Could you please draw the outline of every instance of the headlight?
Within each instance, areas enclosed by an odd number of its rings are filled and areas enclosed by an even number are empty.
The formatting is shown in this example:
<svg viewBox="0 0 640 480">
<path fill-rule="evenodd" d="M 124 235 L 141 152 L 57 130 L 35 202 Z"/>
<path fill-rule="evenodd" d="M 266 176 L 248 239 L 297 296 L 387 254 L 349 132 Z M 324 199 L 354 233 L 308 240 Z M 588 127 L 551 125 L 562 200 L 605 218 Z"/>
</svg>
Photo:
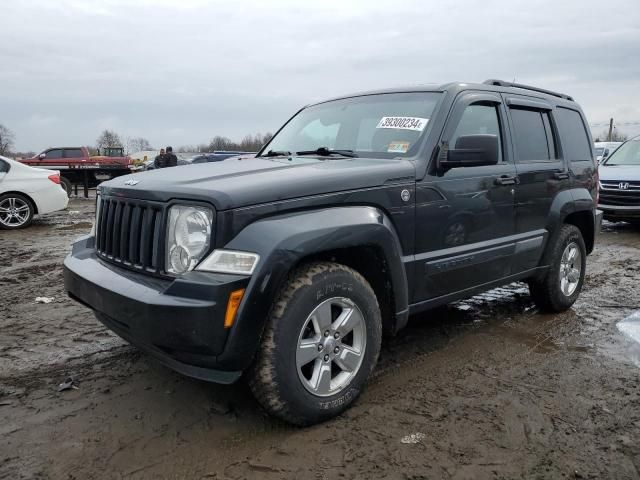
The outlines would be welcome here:
<svg viewBox="0 0 640 480">
<path fill-rule="evenodd" d="M 181 274 L 193 269 L 208 251 L 211 239 L 213 212 L 207 207 L 177 205 L 170 208 L 168 219 L 168 232 L 166 254 L 166 272 L 176 274 Z"/>
<path fill-rule="evenodd" d="M 246 275 L 251 275 L 254 271 L 259 260 L 259 255 L 254 253 L 228 250 L 214 250 L 197 268 L 197 270 L 207 271 L 219 273 L 224 273 Z"/>
</svg>

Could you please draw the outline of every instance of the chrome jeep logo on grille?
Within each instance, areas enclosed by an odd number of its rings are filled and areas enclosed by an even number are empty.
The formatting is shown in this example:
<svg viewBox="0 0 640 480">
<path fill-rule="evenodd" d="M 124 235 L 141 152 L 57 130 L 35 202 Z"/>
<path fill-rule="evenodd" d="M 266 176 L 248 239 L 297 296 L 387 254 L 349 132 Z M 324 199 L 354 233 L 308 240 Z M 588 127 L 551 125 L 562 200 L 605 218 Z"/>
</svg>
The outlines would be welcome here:
<svg viewBox="0 0 640 480">
<path fill-rule="evenodd" d="M 627 182 L 621 182 L 618 184 L 618 188 L 621 190 L 627 190 L 629 187 L 629 183 Z"/>
<path fill-rule="evenodd" d="M 124 185 L 130 186 L 134 186 L 139 183 L 139 180 L 131 179 L 124 182 Z"/>
</svg>

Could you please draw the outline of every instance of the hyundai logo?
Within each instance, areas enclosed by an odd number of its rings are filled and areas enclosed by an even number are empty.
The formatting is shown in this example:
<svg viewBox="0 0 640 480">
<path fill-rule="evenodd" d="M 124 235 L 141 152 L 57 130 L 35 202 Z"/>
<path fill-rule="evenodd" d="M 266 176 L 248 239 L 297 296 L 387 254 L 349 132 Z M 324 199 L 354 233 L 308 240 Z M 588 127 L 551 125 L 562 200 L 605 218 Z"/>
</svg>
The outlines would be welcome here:
<svg viewBox="0 0 640 480">
<path fill-rule="evenodd" d="M 620 182 L 618 186 L 619 189 L 622 190 L 627 190 L 629 187 L 629 183 L 627 182 Z"/>
<path fill-rule="evenodd" d="M 130 186 L 134 186 L 139 183 L 139 180 L 131 179 L 124 182 L 124 185 Z"/>
</svg>

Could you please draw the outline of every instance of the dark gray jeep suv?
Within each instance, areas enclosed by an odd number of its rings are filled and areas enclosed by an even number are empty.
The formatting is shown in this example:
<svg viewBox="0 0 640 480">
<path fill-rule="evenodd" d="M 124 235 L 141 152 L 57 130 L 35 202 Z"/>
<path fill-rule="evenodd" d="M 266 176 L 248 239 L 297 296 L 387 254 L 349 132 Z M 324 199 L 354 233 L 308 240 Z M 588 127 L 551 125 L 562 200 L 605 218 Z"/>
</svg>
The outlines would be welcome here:
<svg viewBox="0 0 640 480">
<path fill-rule="evenodd" d="M 491 80 L 481 84 L 454 83 L 435 87 L 395 89 L 350 95 L 307 106 L 293 116 L 255 158 L 238 157 L 224 162 L 135 174 L 105 182 L 99 186 L 95 229 L 76 243 L 65 261 L 65 286 L 71 296 L 94 310 L 98 319 L 118 334 L 180 373 L 216 382 L 232 383 L 245 372 L 254 394 L 270 413 L 300 426 L 332 418 L 355 401 L 376 363 L 384 331 L 391 335 L 405 326 L 410 315 L 516 280 L 526 281 L 540 310 L 563 311 L 574 303 L 582 287 L 587 255 L 592 251 L 601 216 L 596 209 L 597 175 L 591 138 L 582 110 L 569 96 L 532 87 Z"/>
</svg>

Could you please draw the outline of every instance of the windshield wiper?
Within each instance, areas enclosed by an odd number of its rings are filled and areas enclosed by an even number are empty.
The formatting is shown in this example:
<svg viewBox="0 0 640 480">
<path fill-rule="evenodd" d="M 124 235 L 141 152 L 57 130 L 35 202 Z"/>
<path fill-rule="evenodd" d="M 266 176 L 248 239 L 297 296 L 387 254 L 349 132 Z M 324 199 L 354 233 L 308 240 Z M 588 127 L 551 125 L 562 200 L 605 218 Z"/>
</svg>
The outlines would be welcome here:
<svg viewBox="0 0 640 480">
<path fill-rule="evenodd" d="M 265 154 L 260 156 L 263 157 L 270 157 L 283 156 L 287 156 L 291 155 L 291 152 L 287 151 L 278 151 L 270 150 Z"/>
<path fill-rule="evenodd" d="M 296 155 L 312 155 L 329 156 L 334 154 L 339 155 L 346 157 L 359 157 L 353 150 L 329 149 L 326 147 L 321 147 L 315 150 L 301 151 L 296 152 Z"/>
</svg>

